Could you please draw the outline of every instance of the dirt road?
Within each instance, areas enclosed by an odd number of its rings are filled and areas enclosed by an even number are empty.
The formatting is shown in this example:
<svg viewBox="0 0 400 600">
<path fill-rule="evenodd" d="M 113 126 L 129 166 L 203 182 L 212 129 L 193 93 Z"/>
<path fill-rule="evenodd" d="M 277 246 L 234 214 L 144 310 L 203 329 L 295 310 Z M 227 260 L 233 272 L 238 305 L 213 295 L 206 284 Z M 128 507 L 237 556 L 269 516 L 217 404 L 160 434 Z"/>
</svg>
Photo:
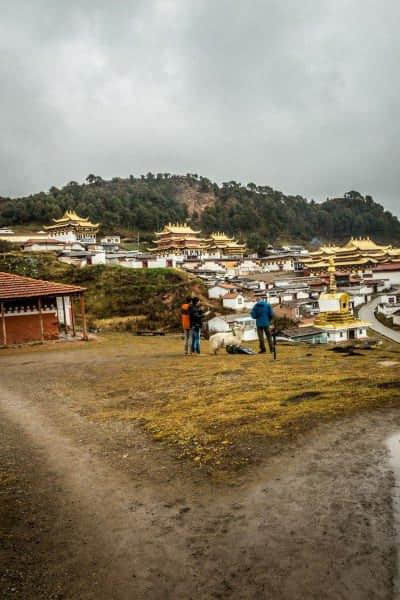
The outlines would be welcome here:
<svg viewBox="0 0 400 600">
<path fill-rule="evenodd" d="M 359 315 L 361 319 L 366 321 L 370 324 L 370 328 L 374 331 L 378 333 L 399 344 L 400 344 L 400 332 L 392 329 L 386 326 L 377 319 L 374 314 L 377 307 L 381 300 L 378 296 L 368 303 L 361 306 L 359 310 Z"/>
<path fill-rule="evenodd" d="M 400 429 L 400 413 L 387 411 L 321 427 L 231 484 L 213 483 L 194 470 L 192 465 L 176 461 L 169 451 L 150 442 L 139 430 L 92 424 L 63 404 L 55 404 L 47 395 L 44 375 L 39 366 L 31 366 L 32 383 L 16 379 L 17 367 L 10 362 L 0 375 L 0 460 L 2 477 L 0 566 L 0 598 L 93 600 L 174 599 L 208 599 L 212 598 L 306 600 L 337 599 L 355 600 L 391 598 L 395 561 L 391 498 L 392 478 L 383 441 L 388 434 Z"/>
</svg>

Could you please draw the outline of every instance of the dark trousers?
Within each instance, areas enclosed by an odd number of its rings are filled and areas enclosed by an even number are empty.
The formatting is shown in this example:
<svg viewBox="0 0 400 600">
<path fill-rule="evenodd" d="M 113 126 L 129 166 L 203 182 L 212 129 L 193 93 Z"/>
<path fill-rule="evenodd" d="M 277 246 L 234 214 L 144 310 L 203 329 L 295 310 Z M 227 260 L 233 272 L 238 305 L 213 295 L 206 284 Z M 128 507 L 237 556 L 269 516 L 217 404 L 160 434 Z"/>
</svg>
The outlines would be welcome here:
<svg viewBox="0 0 400 600">
<path fill-rule="evenodd" d="M 267 339 L 270 352 L 272 353 L 273 351 L 273 343 L 271 333 L 270 331 L 269 326 L 258 327 L 257 325 L 257 331 L 259 342 L 260 347 L 260 351 L 261 351 L 265 352 L 266 350 L 264 338 L 264 332 Z"/>
<path fill-rule="evenodd" d="M 200 354 L 200 342 L 201 328 L 197 326 L 193 326 L 192 329 L 192 335 L 191 352 L 194 353 Z"/>
</svg>

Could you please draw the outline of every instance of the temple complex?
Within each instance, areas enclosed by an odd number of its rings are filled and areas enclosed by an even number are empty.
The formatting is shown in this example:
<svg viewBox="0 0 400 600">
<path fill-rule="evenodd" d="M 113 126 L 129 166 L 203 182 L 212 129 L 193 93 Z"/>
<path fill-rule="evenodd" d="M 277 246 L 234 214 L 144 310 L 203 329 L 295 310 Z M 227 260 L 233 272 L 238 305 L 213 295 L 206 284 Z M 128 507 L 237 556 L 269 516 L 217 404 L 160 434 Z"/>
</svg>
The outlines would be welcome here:
<svg viewBox="0 0 400 600">
<path fill-rule="evenodd" d="M 352 238 L 343 246 L 336 246 L 332 245 L 322 246 L 316 252 L 311 252 L 306 256 L 302 257 L 302 261 L 306 269 L 316 273 L 322 272 L 327 270 L 329 266 L 329 259 L 333 258 L 336 266 L 342 270 L 357 271 L 374 268 L 378 264 L 400 259 L 400 248 L 395 248 L 390 245 L 385 246 L 377 244 L 368 237 L 366 238 Z"/>
<path fill-rule="evenodd" d="M 327 341 L 335 343 L 346 341 L 352 339 L 359 339 L 368 337 L 367 329 L 368 323 L 360 320 L 355 317 L 351 311 L 350 306 L 350 297 L 346 292 L 337 292 L 336 279 L 336 270 L 333 257 L 328 258 L 328 270 L 330 277 L 330 282 L 328 292 L 320 294 L 319 301 L 320 314 L 314 319 L 314 325 L 319 328 L 325 331 L 327 335 Z"/>
<path fill-rule="evenodd" d="M 216 233 L 207 238 L 200 237 L 200 231 L 195 231 L 187 224 L 170 224 L 164 226 L 163 230 L 155 233 L 157 239 L 154 240 L 155 247 L 149 249 L 149 251 L 159 256 L 172 255 L 182 255 L 188 257 L 212 257 L 216 258 L 225 257 L 243 257 L 246 247 L 223 233 Z"/>
<path fill-rule="evenodd" d="M 164 226 L 163 230 L 155 233 L 157 239 L 153 241 L 157 246 L 154 248 L 149 248 L 149 251 L 161 256 L 170 255 L 199 256 L 207 249 L 207 239 L 199 237 L 200 231 L 194 231 L 188 224 L 174 224 L 170 223 Z"/>
<path fill-rule="evenodd" d="M 221 254 L 225 256 L 242 257 L 244 256 L 246 249 L 245 244 L 241 244 L 232 238 L 227 236 L 224 232 L 212 233 L 209 239 L 209 250 L 219 250 Z"/>
<path fill-rule="evenodd" d="M 88 218 L 84 218 L 77 215 L 75 211 L 66 211 L 64 215 L 59 219 L 53 219 L 53 224 L 43 228 L 47 231 L 49 237 L 66 242 L 74 242 L 78 241 L 84 243 L 96 243 L 96 235 L 99 229 L 99 224 L 94 224 L 90 222 Z"/>
</svg>

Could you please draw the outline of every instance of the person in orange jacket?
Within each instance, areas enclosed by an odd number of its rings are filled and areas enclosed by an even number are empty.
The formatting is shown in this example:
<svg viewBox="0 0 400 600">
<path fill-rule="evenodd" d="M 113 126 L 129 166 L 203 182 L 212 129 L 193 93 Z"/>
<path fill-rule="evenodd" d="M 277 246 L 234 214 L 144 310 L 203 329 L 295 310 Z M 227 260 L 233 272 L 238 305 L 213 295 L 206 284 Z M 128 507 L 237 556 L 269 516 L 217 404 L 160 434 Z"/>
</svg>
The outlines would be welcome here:
<svg viewBox="0 0 400 600">
<path fill-rule="evenodd" d="M 192 354 L 192 328 L 190 315 L 190 311 L 192 303 L 192 297 L 187 297 L 185 302 L 181 306 L 181 320 L 184 336 L 184 354 L 188 355 Z"/>
</svg>

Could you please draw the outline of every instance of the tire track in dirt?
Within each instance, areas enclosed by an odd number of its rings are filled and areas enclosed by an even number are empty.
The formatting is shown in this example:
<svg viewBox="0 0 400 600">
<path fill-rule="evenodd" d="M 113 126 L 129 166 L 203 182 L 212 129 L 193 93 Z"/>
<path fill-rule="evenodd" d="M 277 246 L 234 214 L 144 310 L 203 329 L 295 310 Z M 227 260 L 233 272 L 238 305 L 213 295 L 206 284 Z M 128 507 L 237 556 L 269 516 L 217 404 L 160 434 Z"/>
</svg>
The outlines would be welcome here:
<svg viewBox="0 0 400 600">
<path fill-rule="evenodd" d="M 87 450 L 76 446 L 66 437 L 60 434 L 49 419 L 38 409 L 28 404 L 17 395 L 2 389 L 0 407 L 7 418 L 21 428 L 30 445 L 35 449 L 36 461 L 47 463 L 47 477 L 52 477 L 54 489 L 62 498 L 63 509 L 78 526 L 80 538 L 70 550 L 75 553 L 75 568 L 78 575 L 83 563 L 92 570 L 91 577 L 86 583 L 76 578 L 77 589 L 70 589 L 70 598 L 170 598 L 189 574 L 187 568 L 182 570 L 176 567 L 184 561 L 184 548 L 178 539 L 168 533 L 171 512 L 177 513 L 174 517 L 180 519 L 179 507 L 165 509 L 137 489 L 124 474 L 114 472 L 107 466 L 102 464 Z M 65 522 L 65 540 L 59 540 L 60 544 L 68 543 L 68 523 Z"/>
</svg>

